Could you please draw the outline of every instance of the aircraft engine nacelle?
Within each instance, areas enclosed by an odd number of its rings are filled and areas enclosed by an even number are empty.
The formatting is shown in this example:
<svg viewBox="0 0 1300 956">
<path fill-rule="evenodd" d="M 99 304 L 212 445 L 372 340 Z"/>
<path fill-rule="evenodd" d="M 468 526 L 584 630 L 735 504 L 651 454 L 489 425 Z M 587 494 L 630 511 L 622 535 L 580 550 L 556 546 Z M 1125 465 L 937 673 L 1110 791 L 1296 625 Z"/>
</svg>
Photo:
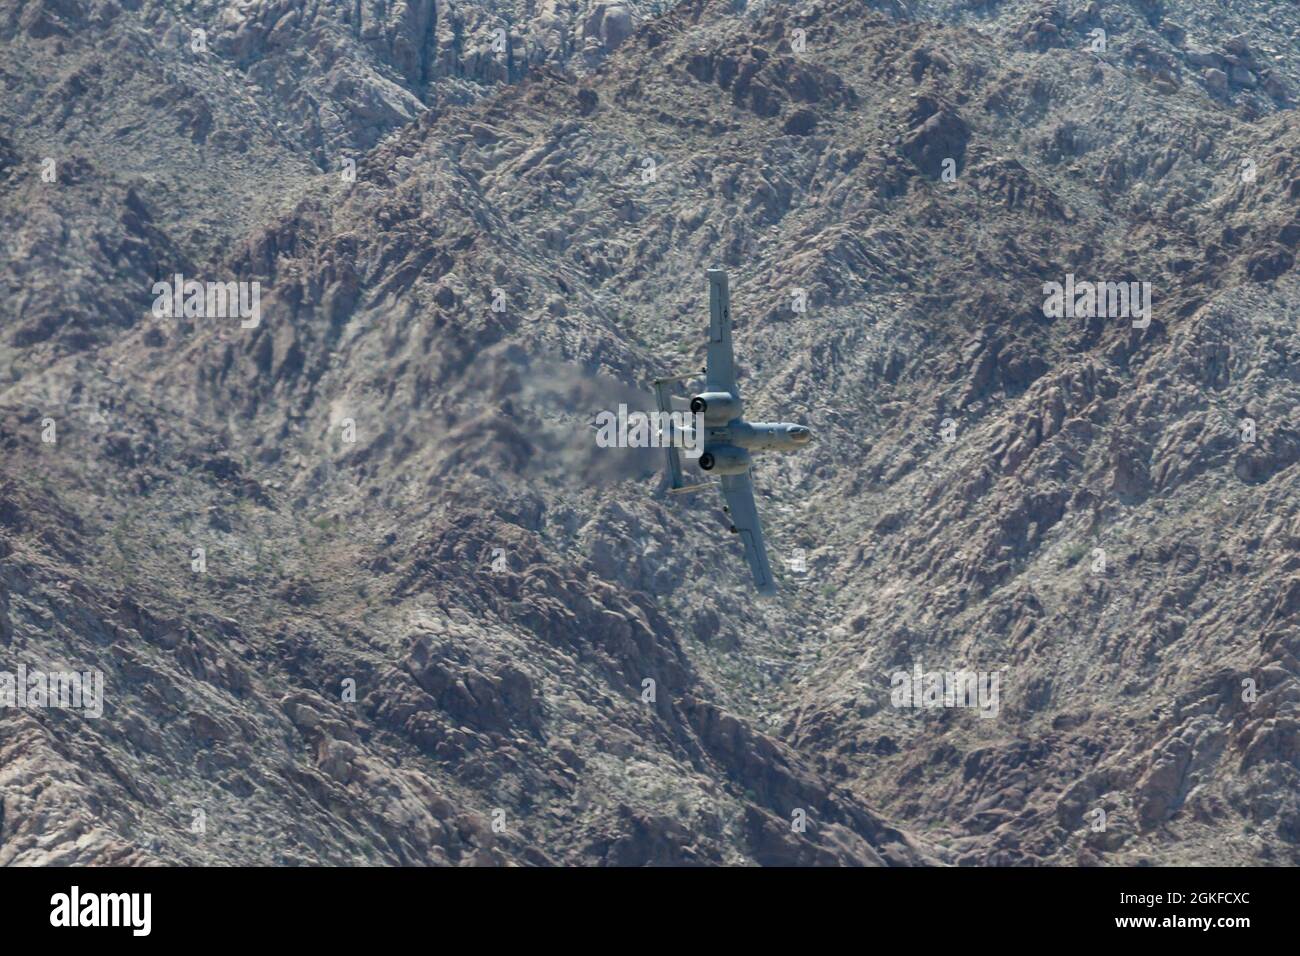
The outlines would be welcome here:
<svg viewBox="0 0 1300 956">
<path fill-rule="evenodd" d="M 698 460 L 699 467 L 704 471 L 724 475 L 734 475 L 744 473 L 750 466 L 750 454 L 744 449 L 732 446 L 718 445 L 707 447 Z"/>
<path fill-rule="evenodd" d="M 714 426 L 728 423 L 742 414 L 742 404 L 740 399 L 728 392 L 706 392 L 694 396 L 690 402 L 690 411 L 695 414 L 704 413 L 705 423 Z"/>
</svg>

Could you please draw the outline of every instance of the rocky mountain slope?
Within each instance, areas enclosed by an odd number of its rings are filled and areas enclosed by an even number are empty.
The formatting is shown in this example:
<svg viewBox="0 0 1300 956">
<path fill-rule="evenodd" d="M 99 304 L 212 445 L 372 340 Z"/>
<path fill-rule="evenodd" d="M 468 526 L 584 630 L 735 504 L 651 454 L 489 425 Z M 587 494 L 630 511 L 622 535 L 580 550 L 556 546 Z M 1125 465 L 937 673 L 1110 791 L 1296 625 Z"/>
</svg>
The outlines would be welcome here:
<svg viewBox="0 0 1300 956">
<path fill-rule="evenodd" d="M 4 311 L 0 335 L 0 671 L 24 664 L 105 672 L 105 715 L 0 709 L 0 861 L 8 863 L 527 863 L 991 864 L 1296 863 L 1300 561 L 1297 285 L 1300 7 L 1167 2 L 598 3 L 365 5 L 78 3 L 0 6 Z M 646 407 L 650 377 L 702 363 L 706 264 L 730 270 L 741 384 L 751 417 L 808 421 L 818 440 L 796 456 L 761 459 L 755 479 L 782 597 L 755 604 L 715 492 L 666 501 L 658 456 L 596 448 L 591 419 L 620 402 Z M 173 276 L 261 284 L 260 319 L 155 317 L 153 284 Z M 890 699 L 897 673 L 965 669 L 999 675 L 996 712 L 899 707 Z M 1150 322 L 1046 315 L 1044 283 L 1149 282 Z"/>
</svg>

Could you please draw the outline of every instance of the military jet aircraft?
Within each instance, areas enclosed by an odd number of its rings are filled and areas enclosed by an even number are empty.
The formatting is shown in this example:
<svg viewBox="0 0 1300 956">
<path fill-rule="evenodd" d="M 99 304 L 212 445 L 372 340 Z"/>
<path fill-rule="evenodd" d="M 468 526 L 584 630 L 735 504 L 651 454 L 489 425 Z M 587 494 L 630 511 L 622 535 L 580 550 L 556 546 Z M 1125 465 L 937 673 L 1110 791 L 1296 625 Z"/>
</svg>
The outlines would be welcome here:
<svg viewBox="0 0 1300 956">
<path fill-rule="evenodd" d="M 696 463 L 703 472 L 719 474 L 732 532 L 739 535 L 757 589 L 764 594 L 774 594 L 776 589 L 758 517 L 750 472 L 751 452 L 763 450 L 796 451 L 812 439 L 812 431 L 805 425 L 786 423 L 753 423 L 743 420 L 743 406 L 735 378 L 728 280 L 723 269 L 708 269 L 710 317 L 704 390 L 691 398 L 689 408 L 704 425 L 703 447 Z M 671 436 L 666 440 L 671 493 L 689 492 L 708 483 L 685 484 L 680 449 Z M 672 413 L 668 384 L 693 379 L 695 375 L 678 375 L 654 381 L 660 413 Z M 671 415 L 660 416 L 668 422 L 671 430 Z"/>
</svg>

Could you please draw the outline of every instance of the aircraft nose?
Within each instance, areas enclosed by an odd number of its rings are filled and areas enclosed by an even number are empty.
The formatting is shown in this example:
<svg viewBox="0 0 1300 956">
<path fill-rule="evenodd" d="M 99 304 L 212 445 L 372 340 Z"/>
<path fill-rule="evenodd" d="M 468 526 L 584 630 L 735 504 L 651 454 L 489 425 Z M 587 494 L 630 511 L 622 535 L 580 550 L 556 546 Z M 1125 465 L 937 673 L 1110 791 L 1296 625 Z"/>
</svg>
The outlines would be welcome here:
<svg viewBox="0 0 1300 956">
<path fill-rule="evenodd" d="M 805 426 L 793 426 L 790 431 L 791 436 L 794 441 L 799 444 L 805 444 L 811 440 L 812 436 L 811 430 Z"/>
</svg>

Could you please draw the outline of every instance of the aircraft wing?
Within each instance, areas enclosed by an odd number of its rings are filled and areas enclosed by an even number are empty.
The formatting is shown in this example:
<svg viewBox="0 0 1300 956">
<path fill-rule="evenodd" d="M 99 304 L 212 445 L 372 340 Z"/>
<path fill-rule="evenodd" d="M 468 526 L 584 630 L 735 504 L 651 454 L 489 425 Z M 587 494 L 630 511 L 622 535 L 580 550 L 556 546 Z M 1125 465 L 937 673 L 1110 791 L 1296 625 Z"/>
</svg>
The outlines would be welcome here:
<svg viewBox="0 0 1300 956">
<path fill-rule="evenodd" d="M 707 352 L 706 391 L 724 391 L 740 397 L 735 381 L 728 280 L 724 269 L 708 269 L 707 273 L 710 289 L 710 320 Z"/>
<path fill-rule="evenodd" d="M 773 594 L 776 590 L 766 550 L 755 502 L 751 474 L 747 471 L 737 475 L 722 475 L 721 480 L 722 492 L 727 504 L 732 523 L 736 528 L 744 546 L 744 553 L 759 591 L 764 594 Z"/>
</svg>

